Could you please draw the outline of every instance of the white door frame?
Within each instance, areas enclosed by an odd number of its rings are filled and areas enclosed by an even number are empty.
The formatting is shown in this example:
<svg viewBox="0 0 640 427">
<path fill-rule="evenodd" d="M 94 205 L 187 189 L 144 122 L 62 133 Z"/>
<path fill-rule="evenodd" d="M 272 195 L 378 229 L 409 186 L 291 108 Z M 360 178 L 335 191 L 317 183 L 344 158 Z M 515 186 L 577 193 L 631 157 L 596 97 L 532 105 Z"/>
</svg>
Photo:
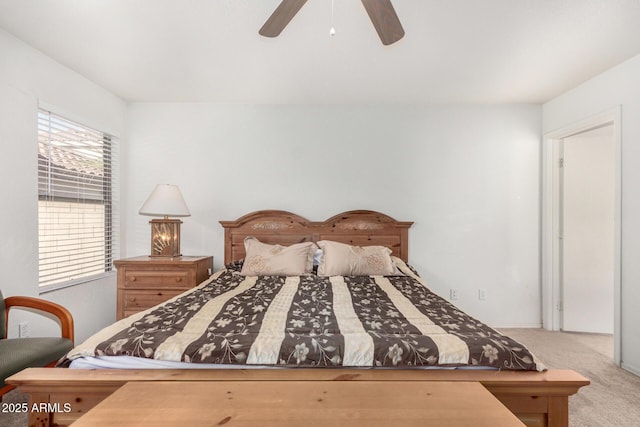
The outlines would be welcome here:
<svg viewBox="0 0 640 427">
<path fill-rule="evenodd" d="M 560 143 L 562 139 L 608 124 L 613 124 L 614 128 L 615 171 L 614 210 L 614 362 L 620 366 L 621 342 L 621 242 L 622 238 L 621 207 L 622 158 L 621 153 L 621 107 L 619 106 L 560 129 L 548 133 L 543 136 L 542 153 L 542 221 L 541 228 L 542 308 L 543 328 L 550 330 L 560 330 L 561 295 L 560 264 L 560 179 Z"/>
</svg>

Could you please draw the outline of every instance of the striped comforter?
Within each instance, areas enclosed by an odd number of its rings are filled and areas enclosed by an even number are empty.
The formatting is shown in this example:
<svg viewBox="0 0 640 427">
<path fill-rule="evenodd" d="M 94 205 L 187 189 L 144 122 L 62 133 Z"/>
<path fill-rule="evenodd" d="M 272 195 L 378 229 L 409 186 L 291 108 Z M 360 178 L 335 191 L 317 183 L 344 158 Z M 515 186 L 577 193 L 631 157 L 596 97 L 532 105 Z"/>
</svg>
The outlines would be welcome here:
<svg viewBox="0 0 640 427">
<path fill-rule="evenodd" d="M 161 305 L 122 320 L 104 329 L 70 352 L 60 363 L 63 367 L 78 357 L 111 356 L 124 355 L 168 361 L 245 365 L 320 367 L 390 367 L 457 366 L 476 365 L 515 370 L 541 370 L 545 369 L 524 346 L 499 333 L 461 311 L 429 290 L 420 278 L 405 264 L 398 260 L 398 266 L 405 276 L 348 276 L 321 277 L 314 275 L 289 277 L 279 276 L 244 277 L 232 266 L 218 272 L 207 282 Z"/>
</svg>

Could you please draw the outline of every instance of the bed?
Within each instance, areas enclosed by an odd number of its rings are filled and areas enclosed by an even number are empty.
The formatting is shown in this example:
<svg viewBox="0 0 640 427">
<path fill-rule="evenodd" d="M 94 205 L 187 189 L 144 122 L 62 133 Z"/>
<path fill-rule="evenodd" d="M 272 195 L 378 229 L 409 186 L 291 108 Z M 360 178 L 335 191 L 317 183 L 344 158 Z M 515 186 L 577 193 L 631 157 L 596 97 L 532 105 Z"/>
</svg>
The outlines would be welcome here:
<svg viewBox="0 0 640 427">
<path fill-rule="evenodd" d="M 33 370 L 11 379 L 39 403 L 76 399 L 73 413 L 52 413 L 47 420 L 63 425 L 68 423 L 129 379 L 186 381 L 245 380 L 319 380 L 479 381 L 528 425 L 567 425 L 568 397 L 589 381 L 572 371 L 548 371 L 524 346 L 481 323 L 433 293 L 408 262 L 408 231 L 412 222 L 401 222 L 377 211 L 349 211 L 318 223 L 288 212 L 268 210 L 251 213 L 233 221 L 221 221 L 225 234 L 225 267 L 199 286 L 158 306 L 116 322 L 74 349 L 61 362 L 62 366 L 101 368 L 90 371 L 55 369 L 55 373 Z M 287 259 L 282 275 L 271 255 L 284 249 L 298 251 Z M 345 248 L 361 257 L 346 262 Z M 314 268 L 313 257 L 318 256 L 316 243 L 324 250 Z M 300 260 L 300 266 L 291 272 L 288 268 Z"/>
</svg>

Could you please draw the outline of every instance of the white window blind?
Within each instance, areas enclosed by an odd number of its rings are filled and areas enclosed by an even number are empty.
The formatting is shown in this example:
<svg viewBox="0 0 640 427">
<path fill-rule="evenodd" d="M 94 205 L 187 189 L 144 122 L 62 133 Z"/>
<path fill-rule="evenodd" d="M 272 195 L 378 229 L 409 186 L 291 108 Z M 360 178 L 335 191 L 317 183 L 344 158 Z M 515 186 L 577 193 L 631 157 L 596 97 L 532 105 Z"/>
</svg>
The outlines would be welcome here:
<svg viewBox="0 0 640 427">
<path fill-rule="evenodd" d="M 113 261 L 116 255 L 117 193 L 117 168 L 116 159 L 117 145 L 114 137 L 41 109 L 38 115 L 38 181 L 39 233 L 39 282 L 41 287 L 86 281 L 113 270 Z"/>
</svg>

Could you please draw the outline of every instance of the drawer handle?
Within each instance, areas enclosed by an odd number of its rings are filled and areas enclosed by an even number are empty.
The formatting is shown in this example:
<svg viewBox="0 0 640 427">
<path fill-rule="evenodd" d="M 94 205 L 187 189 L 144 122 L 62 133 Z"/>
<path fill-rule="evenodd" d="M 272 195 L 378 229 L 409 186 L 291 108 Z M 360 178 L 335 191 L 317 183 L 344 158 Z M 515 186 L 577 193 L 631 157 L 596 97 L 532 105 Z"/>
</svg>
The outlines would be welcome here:
<svg viewBox="0 0 640 427">
<path fill-rule="evenodd" d="M 182 277 L 176 277 L 176 282 L 181 282 L 182 281 Z"/>
<path fill-rule="evenodd" d="M 137 280 L 136 276 L 132 276 L 131 279 L 132 282 L 135 282 Z"/>
<path fill-rule="evenodd" d="M 157 294 L 158 296 L 162 296 L 163 295 L 162 292 L 158 292 Z"/>
<path fill-rule="evenodd" d="M 136 301 L 136 297 L 134 296 L 130 296 L 129 299 L 131 302 L 135 302 Z"/>
</svg>

